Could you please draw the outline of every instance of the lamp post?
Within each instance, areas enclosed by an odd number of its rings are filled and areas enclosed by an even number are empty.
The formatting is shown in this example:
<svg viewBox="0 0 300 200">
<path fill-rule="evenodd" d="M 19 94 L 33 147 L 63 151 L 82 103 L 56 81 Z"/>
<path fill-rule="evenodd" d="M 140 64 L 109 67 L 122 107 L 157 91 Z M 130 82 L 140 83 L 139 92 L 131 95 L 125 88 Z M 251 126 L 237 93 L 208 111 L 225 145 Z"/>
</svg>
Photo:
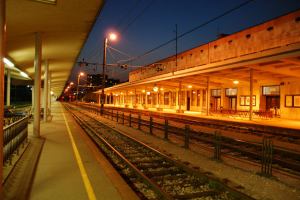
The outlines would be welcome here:
<svg viewBox="0 0 300 200">
<path fill-rule="evenodd" d="M 77 87 L 76 100 L 78 103 L 78 97 L 79 93 L 78 89 L 79 91 L 79 86 L 80 76 L 83 76 L 85 74 L 82 72 L 81 71 L 78 75 L 77 83 Z"/>
<path fill-rule="evenodd" d="M 116 40 L 117 39 L 117 35 L 114 33 L 110 33 L 109 36 L 109 38 L 105 37 L 104 41 L 103 52 L 103 57 L 102 74 L 102 89 L 100 101 L 101 105 L 100 110 L 100 114 L 103 115 L 104 108 L 105 96 L 104 92 L 105 84 L 105 79 L 106 81 L 105 75 L 106 59 L 106 51 L 107 47 L 108 39 L 112 41 Z"/>
</svg>

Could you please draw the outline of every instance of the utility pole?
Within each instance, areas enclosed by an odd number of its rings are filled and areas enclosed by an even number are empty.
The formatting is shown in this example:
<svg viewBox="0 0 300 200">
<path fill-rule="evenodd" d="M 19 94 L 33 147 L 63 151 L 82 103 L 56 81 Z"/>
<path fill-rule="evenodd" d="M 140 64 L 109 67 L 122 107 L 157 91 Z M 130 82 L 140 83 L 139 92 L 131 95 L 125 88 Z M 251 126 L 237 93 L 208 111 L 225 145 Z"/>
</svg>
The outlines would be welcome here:
<svg viewBox="0 0 300 200">
<path fill-rule="evenodd" d="M 175 60 L 176 58 L 175 62 L 176 70 L 174 71 L 177 71 L 177 64 L 178 50 L 178 35 L 177 24 L 175 24 L 175 30 L 176 38 L 175 42 L 176 40 L 175 49 L 176 49 L 175 56 L 176 57 Z"/>
<path fill-rule="evenodd" d="M 102 73 L 102 89 L 100 101 L 101 101 L 100 112 L 101 115 L 103 115 L 104 103 L 105 94 L 104 96 L 105 80 L 105 74 L 106 58 L 106 53 L 107 43 L 108 39 L 106 38 L 104 39 L 103 54 L 103 58 Z"/>
</svg>

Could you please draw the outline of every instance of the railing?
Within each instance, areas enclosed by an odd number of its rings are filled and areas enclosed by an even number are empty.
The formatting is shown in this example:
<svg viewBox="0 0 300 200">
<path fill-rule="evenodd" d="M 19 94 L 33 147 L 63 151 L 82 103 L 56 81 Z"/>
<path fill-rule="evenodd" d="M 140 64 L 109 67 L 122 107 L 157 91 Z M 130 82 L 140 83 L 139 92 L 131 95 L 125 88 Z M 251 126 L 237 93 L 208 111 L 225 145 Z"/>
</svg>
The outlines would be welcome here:
<svg viewBox="0 0 300 200">
<path fill-rule="evenodd" d="M 11 159 L 14 152 L 19 153 L 19 147 L 27 141 L 28 131 L 28 122 L 29 116 L 27 116 L 15 122 L 4 128 L 3 144 L 4 146 L 3 152 L 4 156 L 3 163 L 7 162 L 11 163 Z"/>
</svg>

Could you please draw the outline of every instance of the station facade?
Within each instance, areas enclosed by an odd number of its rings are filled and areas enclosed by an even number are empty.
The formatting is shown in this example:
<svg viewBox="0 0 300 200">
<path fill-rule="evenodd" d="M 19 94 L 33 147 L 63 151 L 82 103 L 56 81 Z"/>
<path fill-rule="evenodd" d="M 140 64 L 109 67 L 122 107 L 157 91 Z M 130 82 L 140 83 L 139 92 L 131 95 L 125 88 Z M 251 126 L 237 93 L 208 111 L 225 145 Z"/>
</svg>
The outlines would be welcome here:
<svg viewBox="0 0 300 200">
<path fill-rule="evenodd" d="M 181 113 L 193 111 L 205 115 L 214 115 L 235 116 L 252 119 L 277 117 L 300 120 L 300 10 L 267 22 L 221 38 L 173 56 L 158 61 L 130 72 L 128 82 L 111 87 L 105 89 L 105 105 L 110 106 L 129 107 L 139 109 L 154 109 L 160 111 L 167 109 Z"/>
</svg>

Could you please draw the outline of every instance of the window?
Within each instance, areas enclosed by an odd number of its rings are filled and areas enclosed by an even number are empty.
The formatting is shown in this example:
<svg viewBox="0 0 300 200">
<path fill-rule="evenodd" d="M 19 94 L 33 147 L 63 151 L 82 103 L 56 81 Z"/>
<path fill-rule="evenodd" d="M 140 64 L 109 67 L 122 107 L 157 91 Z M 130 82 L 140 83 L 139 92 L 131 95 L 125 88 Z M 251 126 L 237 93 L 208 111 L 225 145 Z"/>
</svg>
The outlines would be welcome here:
<svg viewBox="0 0 300 200">
<path fill-rule="evenodd" d="M 237 96 L 237 88 L 226 88 L 225 92 L 226 96 Z"/>
<path fill-rule="evenodd" d="M 296 107 L 300 108 L 300 95 L 286 95 L 285 98 L 285 107 Z"/>
<path fill-rule="evenodd" d="M 221 95 L 221 89 L 212 89 L 211 92 L 211 96 L 214 97 L 220 97 Z"/>
<path fill-rule="evenodd" d="M 263 95 L 271 95 L 276 96 L 280 95 L 280 86 L 278 85 L 274 85 L 276 86 L 264 86 L 262 87 L 262 91 Z"/>
<path fill-rule="evenodd" d="M 240 96 L 240 106 L 250 106 L 250 95 L 246 96 Z M 255 106 L 256 106 L 256 97 L 254 94 L 252 97 L 252 105 Z"/>
</svg>

